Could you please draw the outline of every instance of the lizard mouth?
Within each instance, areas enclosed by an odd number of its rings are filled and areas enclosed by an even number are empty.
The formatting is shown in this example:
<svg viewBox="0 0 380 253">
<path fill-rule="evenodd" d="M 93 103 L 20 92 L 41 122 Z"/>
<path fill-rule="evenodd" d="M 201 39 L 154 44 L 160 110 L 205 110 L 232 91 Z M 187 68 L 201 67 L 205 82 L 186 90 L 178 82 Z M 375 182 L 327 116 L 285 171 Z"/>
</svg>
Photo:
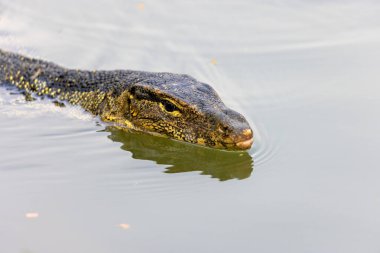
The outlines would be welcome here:
<svg viewBox="0 0 380 253">
<path fill-rule="evenodd" d="M 250 149 L 254 141 L 252 129 L 244 129 L 239 135 L 235 135 L 228 137 L 225 139 L 223 141 L 224 146 L 231 150 L 245 150 Z"/>
<path fill-rule="evenodd" d="M 238 137 L 236 143 L 235 141 L 236 148 L 242 150 L 246 150 L 250 148 L 251 148 L 252 145 L 254 140 L 253 137 L 253 133 L 251 129 L 250 128 L 246 128 L 248 129 L 243 130 L 239 136 Z"/>
<path fill-rule="evenodd" d="M 250 139 L 238 142 L 235 144 L 237 148 L 242 150 L 246 150 L 250 148 L 251 148 L 251 147 L 253 143 L 253 137 L 251 138 Z"/>
</svg>

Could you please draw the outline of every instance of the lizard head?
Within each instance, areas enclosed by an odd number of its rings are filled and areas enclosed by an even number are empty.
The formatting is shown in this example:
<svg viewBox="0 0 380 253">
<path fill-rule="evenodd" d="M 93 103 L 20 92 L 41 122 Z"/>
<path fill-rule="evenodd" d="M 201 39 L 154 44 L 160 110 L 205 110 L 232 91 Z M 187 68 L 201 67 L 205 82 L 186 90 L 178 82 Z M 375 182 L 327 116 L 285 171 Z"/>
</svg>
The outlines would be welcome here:
<svg viewBox="0 0 380 253">
<path fill-rule="evenodd" d="M 157 73 L 153 78 L 149 78 L 145 80 L 129 86 L 127 91 L 124 94 L 125 98 L 123 99 L 125 124 L 139 131 L 165 136 L 174 139 L 191 143 L 202 145 L 213 148 L 232 150 L 245 150 L 250 148 L 253 142 L 253 133 L 246 119 L 239 113 L 225 106 L 216 92 L 209 84 L 202 83 L 187 75 L 179 75 L 168 73 Z"/>
</svg>

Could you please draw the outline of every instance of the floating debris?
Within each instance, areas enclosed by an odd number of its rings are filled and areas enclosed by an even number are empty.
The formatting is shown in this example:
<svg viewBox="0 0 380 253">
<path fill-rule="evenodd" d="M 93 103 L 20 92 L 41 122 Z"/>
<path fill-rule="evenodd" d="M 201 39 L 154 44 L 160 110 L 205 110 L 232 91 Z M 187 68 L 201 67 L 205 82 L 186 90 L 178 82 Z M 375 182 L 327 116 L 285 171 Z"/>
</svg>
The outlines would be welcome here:
<svg viewBox="0 0 380 253">
<path fill-rule="evenodd" d="M 122 223 L 118 225 L 119 227 L 125 230 L 129 229 L 130 227 L 130 225 L 125 223 Z"/>
<path fill-rule="evenodd" d="M 35 212 L 28 212 L 30 213 L 26 213 L 25 216 L 27 219 L 35 219 L 39 217 L 39 213 Z"/>
<path fill-rule="evenodd" d="M 216 65 L 218 63 L 216 59 L 214 58 L 212 58 L 210 62 L 212 65 Z"/>
<path fill-rule="evenodd" d="M 143 3 L 138 3 L 137 5 L 136 3 L 136 8 L 141 11 L 143 11 L 145 8 L 145 4 Z"/>
</svg>

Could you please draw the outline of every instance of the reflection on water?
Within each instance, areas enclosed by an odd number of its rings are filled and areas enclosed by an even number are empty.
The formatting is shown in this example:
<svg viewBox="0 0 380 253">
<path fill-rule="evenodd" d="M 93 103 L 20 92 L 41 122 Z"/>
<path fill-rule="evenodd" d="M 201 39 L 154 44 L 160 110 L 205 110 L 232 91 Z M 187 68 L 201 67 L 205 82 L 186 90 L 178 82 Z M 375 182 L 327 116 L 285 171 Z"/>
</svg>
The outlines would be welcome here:
<svg viewBox="0 0 380 253">
<path fill-rule="evenodd" d="M 154 161 L 158 164 L 162 164 L 169 165 L 166 169 L 165 173 L 177 173 L 195 171 L 201 171 L 201 175 L 209 175 L 214 178 L 218 178 L 221 181 L 232 179 L 245 179 L 249 177 L 253 170 L 253 161 L 251 156 L 246 152 L 230 152 L 206 148 L 168 139 L 135 132 L 121 130 L 114 127 L 108 127 L 104 130 L 110 133 L 109 137 L 112 141 L 122 143 L 121 149 L 131 152 L 133 158 L 137 159 Z"/>
</svg>

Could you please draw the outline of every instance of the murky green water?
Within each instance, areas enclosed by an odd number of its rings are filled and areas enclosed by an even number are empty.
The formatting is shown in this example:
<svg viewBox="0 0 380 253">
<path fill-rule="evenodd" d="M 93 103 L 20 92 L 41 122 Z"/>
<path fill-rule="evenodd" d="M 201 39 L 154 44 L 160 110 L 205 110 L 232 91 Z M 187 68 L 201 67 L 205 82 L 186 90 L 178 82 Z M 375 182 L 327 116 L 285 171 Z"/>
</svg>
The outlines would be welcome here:
<svg viewBox="0 0 380 253">
<path fill-rule="evenodd" d="M 380 116 L 380 5 L 374 1 L 211 1 L 50 1 L 0 0 L 0 48 L 16 51 L 50 60 L 72 68 L 97 69 L 129 69 L 186 73 L 211 84 L 229 106 L 245 115 L 255 129 L 257 142 L 248 153 L 218 152 L 159 138 L 124 132 L 108 127 L 78 108 L 59 108 L 47 101 L 24 102 L 23 97 L 0 86 L 0 253 L 56 253 L 185 252 L 380 252 L 380 194 L 378 157 Z"/>
</svg>

